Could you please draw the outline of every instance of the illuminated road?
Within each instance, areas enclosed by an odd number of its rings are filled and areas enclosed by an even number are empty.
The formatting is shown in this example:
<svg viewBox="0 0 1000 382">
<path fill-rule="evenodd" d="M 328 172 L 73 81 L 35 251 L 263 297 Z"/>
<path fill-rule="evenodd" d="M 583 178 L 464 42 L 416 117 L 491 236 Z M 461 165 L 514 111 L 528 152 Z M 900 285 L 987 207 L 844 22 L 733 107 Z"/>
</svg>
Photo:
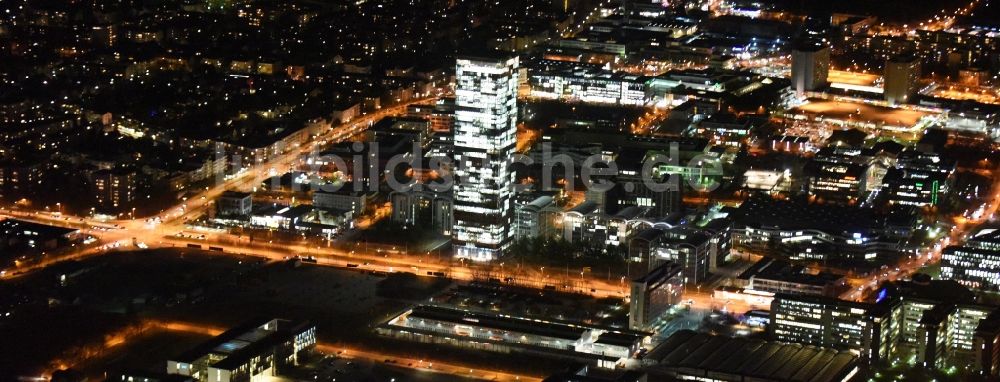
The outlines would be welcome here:
<svg viewBox="0 0 1000 382">
<path fill-rule="evenodd" d="M 928 248 L 923 249 L 918 255 L 906 258 L 894 267 L 879 271 L 874 275 L 864 278 L 854 278 L 850 279 L 853 289 L 843 294 L 841 298 L 849 300 L 863 300 L 867 291 L 875 290 L 882 282 L 908 278 L 927 264 L 934 264 L 940 261 L 942 251 L 949 245 L 960 245 L 973 230 L 980 225 L 994 219 L 1000 206 L 1000 179 L 996 179 L 991 189 L 992 194 L 977 217 L 968 218 L 960 216 L 954 218 L 950 231 L 944 233 Z"/>
<path fill-rule="evenodd" d="M 304 240 L 300 243 L 272 243 L 262 240 L 256 240 L 251 244 L 247 240 L 227 233 L 205 233 L 207 239 L 199 240 L 157 235 L 145 241 L 150 248 L 182 248 L 194 243 L 206 249 L 210 246 L 222 248 L 221 254 L 238 254 L 265 258 L 276 261 L 283 261 L 296 256 L 315 257 L 316 265 L 379 272 L 409 272 L 424 276 L 438 272 L 458 281 L 474 281 L 485 272 L 482 265 L 451 261 L 431 255 L 410 255 L 399 253 L 388 254 L 375 251 L 350 251 L 334 248 L 312 241 Z M 514 278 L 516 285 L 540 289 L 548 287 L 561 291 L 587 294 L 598 298 L 613 297 L 627 299 L 629 284 L 625 278 L 609 279 L 593 273 L 571 268 L 517 267 L 512 265 L 508 267 L 501 266 L 492 268 L 490 277 L 503 280 L 508 277 Z M 693 308 L 707 310 L 723 310 L 741 312 L 754 308 L 765 308 L 751 305 L 739 300 L 720 300 L 713 297 L 711 291 L 702 292 L 693 290 L 685 293 L 684 300 L 691 300 Z M 118 237 L 128 236 L 127 230 L 111 231 Z M 84 255 L 73 256 L 78 259 L 88 255 L 97 255 L 99 251 L 89 251 Z M 56 261 L 52 261 L 29 269 L 36 269 Z"/>
<path fill-rule="evenodd" d="M 43 212 L 0 209 L 0 217 L 12 217 L 39 223 L 79 229 L 84 233 L 100 238 L 102 245 L 75 251 L 57 258 L 46 258 L 39 262 L 6 270 L 2 277 L 12 277 L 30 272 L 61 261 L 76 260 L 89 256 L 100 254 L 108 250 L 107 246 L 117 243 L 121 247 L 129 247 L 134 243 L 142 243 L 153 249 L 163 242 L 164 236 L 183 231 L 186 223 L 204 214 L 218 196 L 228 190 L 251 190 L 270 176 L 288 171 L 301 161 L 303 153 L 311 153 L 332 142 L 339 142 L 363 131 L 379 119 L 403 113 L 412 104 L 432 102 L 435 97 L 427 97 L 386 108 L 338 126 L 326 126 L 323 132 L 305 144 L 291 148 L 283 154 L 276 156 L 265 162 L 255 164 L 229 179 L 200 191 L 192 196 L 154 216 L 144 219 L 103 220 Z"/>
</svg>

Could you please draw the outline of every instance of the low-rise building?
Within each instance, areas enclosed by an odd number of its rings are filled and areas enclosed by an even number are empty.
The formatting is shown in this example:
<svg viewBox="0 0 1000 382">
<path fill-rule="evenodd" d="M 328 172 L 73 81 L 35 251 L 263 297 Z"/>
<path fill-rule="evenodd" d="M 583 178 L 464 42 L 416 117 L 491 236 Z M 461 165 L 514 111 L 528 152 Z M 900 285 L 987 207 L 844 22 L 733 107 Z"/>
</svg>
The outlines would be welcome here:
<svg viewBox="0 0 1000 382">
<path fill-rule="evenodd" d="M 648 369 L 650 380 L 742 381 L 799 381 L 830 382 L 849 381 L 859 372 L 862 365 L 857 355 L 851 352 L 825 347 L 803 346 L 802 344 L 767 341 L 756 339 L 733 338 L 687 330 L 682 330 L 674 333 L 645 357 L 646 362 L 655 364 Z"/>
<path fill-rule="evenodd" d="M 800 200 L 775 200 L 768 196 L 760 195 L 752 197 L 742 204 L 736 212 L 730 215 L 734 220 L 732 245 L 741 250 L 759 253 L 768 253 L 793 260 L 843 260 L 884 261 L 898 256 L 902 250 L 899 240 L 883 238 L 884 228 L 874 211 L 858 207 L 811 203 Z"/>
<path fill-rule="evenodd" d="M 641 346 L 648 341 L 649 333 L 629 330 L 552 320 L 533 319 L 468 311 L 442 307 L 424 305 L 415 307 L 379 326 L 377 330 L 380 334 L 409 340 L 465 347 L 481 350 L 505 352 L 518 352 L 593 363 L 600 367 L 613 368 L 636 354 Z"/>
<path fill-rule="evenodd" d="M 247 192 L 225 191 L 219 197 L 216 202 L 217 213 L 221 216 L 249 216 L 252 211 L 252 194 Z"/>
<path fill-rule="evenodd" d="M 392 192 L 389 197 L 392 211 L 391 218 L 394 222 L 406 225 L 414 226 L 428 224 L 435 230 L 445 235 L 449 235 L 451 231 L 453 222 L 453 201 L 450 194 L 441 192 L 408 190 Z"/>
<path fill-rule="evenodd" d="M 356 188 L 354 183 L 343 183 L 339 185 L 327 187 L 322 186 L 313 193 L 313 204 L 315 207 L 352 211 L 355 215 L 361 215 L 372 207 L 372 203 L 377 195 L 377 193 L 363 189 Z"/>
<path fill-rule="evenodd" d="M 802 343 L 845 350 L 859 351 L 863 358 L 874 361 L 885 359 L 890 356 L 891 342 L 891 322 L 893 315 L 893 305 L 888 302 L 881 304 L 874 304 L 841 300 L 832 297 L 785 294 L 777 294 L 772 302 L 769 330 L 774 339 L 784 342 Z"/>
<path fill-rule="evenodd" d="M 1000 336 L 1000 314 L 997 307 L 977 304 L 973 293 L 951 280 L 932 280 L 925 274 L 916 274 L 911 281 L 897 281 L 888 284 L 878 291 L 873 302 L 859 302 L 840 300 L 833 297 L 779 294 L 772 301 L 770 330 L 775 339 L 858 351 L 867 362 L 915 362 L 928 368 L 947 369 L 953 367 L 986 375 L 997 375 L 996 360 L 1000 358 L 1000 353 L 994 344 Z"/>
<path fill-rule="evenodd" d="M 0 221 L 0 268 L 4 268 L 14 262 L 15 256 L 22 254 L 40 254 L 46 251 L 57 249 L 71 244 L 81 238 L 80 231 L 75 229 L 52 226 L 25 221 L 17 219 L 10 218 Z"/>
<path fill-rule="evenodd" d="M 763 258 L 741 274 L 738 278 L 747 290 L 772 293 L 783 293 L 807 295 L 818 295 L 836 297 L 837 293 L 842 290 L 846 283 L 842 276 L 830 273 L 820 272 L 810 272 L 807 268 L 793 264 L 789 262 L 771 258 Z"/>
<path fill-rule="evenodd" d="M 1000 230 L 994 227 L 989 227 L 980 230 L 967 239 L 962 246 L 949 246 L 942 252 L 941 265 L 942 278 L 955 280 L 970 288 L 985 291 L 1000 291 Z"/>
<path fill-rule="evenodd" d="M 541 98 L 548 98 L 602 104 L 643 105 L 648 102 L 646 90 L 646 77 L 613 72 L 602 68 L 599 65 L 543 60 L 535 65 L 535 70 L 529 71 L 529 81 L 531 85 L 531 96 Z"/>
<path fill-rule="evenodd" d="M 316 327 L 308 322 L 297 322 L 280 319 L 266 319 L 252 322 L 228 330 L 197 347 L 167 362 L 167 373 L 193 377 L 202 382 L 232 382 L 251 381 L 280 375 L 289 367 L 298 364 L 300 360 L 316 347 Z"/>
<path fill-rule="evenodd" d="M 529 203 L 521 205 L 515 207 L 515 225 L 514 234 L 517 240 L 541 237 L 549 237 L 555 235 L 557 221 L 559 217 L 561 210 L 555 203 L 551 196 L 543 195 L 536 198 Z"/>
</svg>

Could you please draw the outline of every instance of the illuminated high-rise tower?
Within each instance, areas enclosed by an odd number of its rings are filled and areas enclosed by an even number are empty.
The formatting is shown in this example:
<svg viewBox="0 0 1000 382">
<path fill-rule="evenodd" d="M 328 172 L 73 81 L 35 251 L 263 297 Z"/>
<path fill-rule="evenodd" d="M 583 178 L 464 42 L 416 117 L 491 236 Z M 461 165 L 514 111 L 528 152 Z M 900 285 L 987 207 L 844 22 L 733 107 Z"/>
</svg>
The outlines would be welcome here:
<svg viewBox="0 0 1000 382">
<path fill-rule="evenodd" d="M 920 59 L 912 55 L 901 55 L 888 60 L 885 65 L 884 77 L 884 95 L 886 100 L 890 105 L 905 104 L 913 101 L 919 90 L 920 70 Z"/>
<path fill-rule="evenodd" d="M 518 58 L 505 56 L 491 57 L 466 56 L 458 58 L 456 72 L 456 105 L 454 135 L 455 178 L 454 195 L 454 223 L 452 235 L 456 256 L 484 262 L 497 258 L 512 240 L 512 198 L 514 175 L 510 165 L 515 152 L 516 140 L 517 97 L 518 81 L 517 76 Z"/>
<path fill-rule="evenodd" d="M 802 40 L 795 44 L 792 49 L 792 65 L 791 70 L 792 86 L 796 92 L 800 94 L 805 92 L 816 91 L 828 84 L 828 78 L 830 67 L 830 47 L 825 42 L 813 40 Z"/>
</svg>

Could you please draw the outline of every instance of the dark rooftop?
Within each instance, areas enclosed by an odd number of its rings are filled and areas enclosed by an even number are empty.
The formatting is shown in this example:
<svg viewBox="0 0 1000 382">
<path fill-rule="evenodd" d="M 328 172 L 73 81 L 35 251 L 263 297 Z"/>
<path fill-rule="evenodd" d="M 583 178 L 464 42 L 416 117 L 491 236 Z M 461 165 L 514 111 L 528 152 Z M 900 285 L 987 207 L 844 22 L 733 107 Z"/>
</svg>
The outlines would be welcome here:
<svg viewBox="0 0 1000 382">
<path fill-rule="evenodd" d="M 471 325 L 499 330 L 558 338 L 574 341 L 578 340 L 591 328 L 577 325 L 553 321 L 541 321 L 523 318 L 478 313 L 440 307 L 423 305 L 415 307 L 409 315 L 409 319 L 425 319 Z M 646 333 L 627 330 L 616 330 L 617 334 L 633 338 L 633 343 L 648 334 Z M 619 340 L 626 337 L 617 337 Z"/>
<path fill-rule="evenodd" d="M 825 382 L 842 380 L 857 367 L 858 357 L 852 353 L 800 344 L 789 344 L 767 341 L 725 337 L 704 333 L 698 333 L 688 330 L 682 330 L 675 333 L 651 354 L 665 354 L 654 369 L 675 376 L 692 376 L 708 378 L 710 372 L 715 380 L 724 375 L 731 376 L 726 378 L 750 377 L 762 380 L 805 381 Z"/>
<path fill-rule="evenodd" d="M 899 281 L 888 283 L 885 287 L 891 296 L 912 299 L 928 300 L 935 302 L 945 302 L 957 304 L 970 304 L 975 302 L 975 293 L 954 280 L 932 280 L 922 274 L 917 273 L 913 277 L 911 281 Z"/>
<path fill-rule="evenodd" d="M 817 204 L 794 200 L 778 200 L 762 195 L 757 195 L 744 202 L 732 216 L 737 223 L 758 228 L 777 228 L 785 230 L 814 229 L 836 234 L 849 233 L 865 233 L 872 230 L 875 222 L 874 212 L 868 209 L 828 204 Z"/>
<path fill-rule="evenodd" d="M 750 267 L 739 276 L 740 279 L 750 279 L 751 277 L 770 280 L 778 280 L 803 284 L 824 286 L 841 279 L 841 276 L 830 273 L 822 273 L 814 274 L 808 273 L 807 268 L 802 266 L 793 264 L 789 262 L 777 259 L 765 257 Z"/>
</svg>

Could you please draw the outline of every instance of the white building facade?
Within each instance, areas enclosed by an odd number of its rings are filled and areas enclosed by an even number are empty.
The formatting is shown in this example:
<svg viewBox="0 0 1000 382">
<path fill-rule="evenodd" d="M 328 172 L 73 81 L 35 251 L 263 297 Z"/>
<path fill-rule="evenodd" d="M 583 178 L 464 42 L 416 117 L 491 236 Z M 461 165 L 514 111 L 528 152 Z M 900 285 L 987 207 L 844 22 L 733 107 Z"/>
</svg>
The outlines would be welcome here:
<svg viewBox="0 0 1000 382">
<path fill-rule="evenodd" d="M 512 240 L 513 207 L 512 202 L 514 175 L 510 167 L 516 144 L 516 133 L 518 77 L 517 72 L 519 64 L 517 57 L 503 58 L 461 57 L 457 60 L 456 77 L 456 118 L 454 130 L 455 179 L 454 196 L 454 225 L 452 235 L 456 256 L 478 261 L 488 261 L 499 257 Z"/>
</svg>

